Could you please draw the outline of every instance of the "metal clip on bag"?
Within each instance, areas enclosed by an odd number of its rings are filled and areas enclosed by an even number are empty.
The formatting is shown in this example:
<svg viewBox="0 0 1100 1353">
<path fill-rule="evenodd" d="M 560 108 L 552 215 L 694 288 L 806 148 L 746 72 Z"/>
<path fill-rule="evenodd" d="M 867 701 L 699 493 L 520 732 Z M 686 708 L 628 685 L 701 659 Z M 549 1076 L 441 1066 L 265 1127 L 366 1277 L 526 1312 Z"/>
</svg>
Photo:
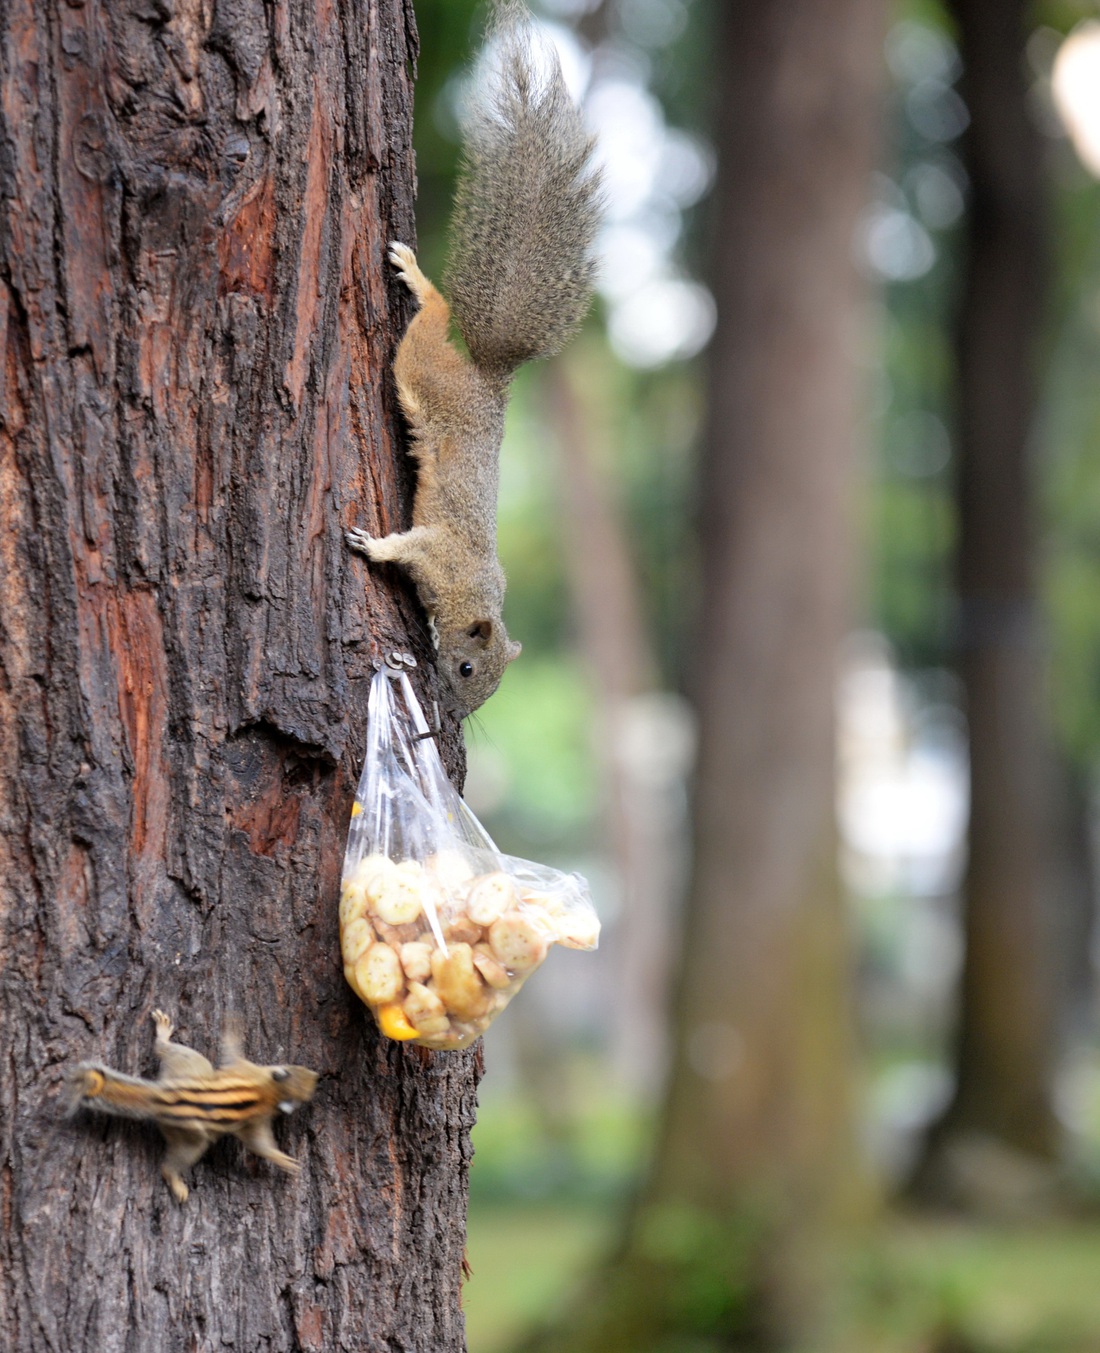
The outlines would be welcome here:
<svg viewBox="0 0 1100 1353">
<path fill-rule="evenodd" d="M 590 951 L 598 946 L 599 924 L 583 878 L 501 854 L 449 781 L 406 673 L 383 670 L 374 676 L 370 693 L 367 754 L 353 809 L 343 868 L 340 907 L 340 937 L 346 980 L 372 1011 L 383 1035 L 437 1049 L 462 1049 L 476 1039 L 544 960 L 552 943 Z"/>
</svg>

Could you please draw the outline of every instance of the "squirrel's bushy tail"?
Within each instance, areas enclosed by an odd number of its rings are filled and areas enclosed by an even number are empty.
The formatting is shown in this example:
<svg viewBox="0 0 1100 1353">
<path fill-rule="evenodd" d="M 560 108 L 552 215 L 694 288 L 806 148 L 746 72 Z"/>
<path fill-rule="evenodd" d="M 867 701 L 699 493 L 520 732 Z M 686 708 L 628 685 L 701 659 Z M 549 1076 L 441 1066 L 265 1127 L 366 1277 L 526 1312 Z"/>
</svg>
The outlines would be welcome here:
<svg viewBox="0 0 1100 1353">
<path fill-rule="evenodd" d="M 530 25 L 521 6 L 501 5 L 494 28 L 500 67 L 494 90 L 473 112 L 465 140 L 465 165 L 455 200 L 447 288 L 455 318 L 475 364 L 493 374 L 508 375 L 525 361 L 554 354 L 578 327 L 589 304 L 595 267 L 592 250 L 601 215 L 601 181 L 590 160 L 594 142 L 566 88 L 555 52 L 533 60 Z"/>
</svg>

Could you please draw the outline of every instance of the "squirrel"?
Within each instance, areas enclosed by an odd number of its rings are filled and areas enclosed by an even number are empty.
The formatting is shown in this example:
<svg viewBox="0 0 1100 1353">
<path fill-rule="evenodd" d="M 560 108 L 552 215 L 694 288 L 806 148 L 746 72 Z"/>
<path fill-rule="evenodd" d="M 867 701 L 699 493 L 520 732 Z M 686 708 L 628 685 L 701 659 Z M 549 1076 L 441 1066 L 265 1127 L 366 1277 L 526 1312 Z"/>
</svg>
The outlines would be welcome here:
<svg viewBox="0 0 1100 1353">
<path fill-rule="evenodd" d="M 82 1063 L 70 1073 L 66 1094 L 66 1112 L 71 1115 L 83 1106 L 113 1115 L 155 1121 L 169 1145 L 160 1170 L 176 1201 L 183 1204 L 190 1194 L 180 1172 L 196 1162 L 217 1138 L 233 1134 L 251 1151 L 290 1173 L 298 1173 L 298 1162 L 278 1149 L 270 1126 L 276 1112 L 288 1113 L 313 1096 L 318 1074 L 302 1066 L 259 1066 L 244 1059 L 237 1022 L 228 1022 L 222 1037 L 222 1065 L 217 1069 L 200 1053 L 170 1040 L 175 1028 L 169 1016 L 160 1009 L 152 1011 L 156 1034 L 154 1049 L 160 1061 L 160 1073 L 156 1082 L 127 1075 L 97 1063 Z"/>
<path fill-rule="evenodd" d="M 493 27 L 501 66 L 492 95 L 474 113 L 464 141 L 464 161 L 454 202 L 446 283 L 451 307 L 419 268 L 413 249 L 394 241 L 388 257 L 419 306 L 398 348 L 394 367 L 399 399 L 411 436 L 409 451 L 418 464 L 411 530 L 375 539 L 361 529 L 346 532 L 347 543 L 374 561 L 400 564 L 412 578 L 427 615 L 441 670 L 460 718 L 479 708 L 497 690 L 506 665 L 519 655 L 521 646 L 508 638 L 502 617 L 505 578 L 496 553 L 496 517 L 500 453 L 510 381 L 520 364 L 556 353 L 578 327 L 589 305 L 595 269 L 592 248 L 601 217 L 601 178 L 590 162 L 594 143 L 568 93 L 556 55 L 547 51 L 545 73 L 533 62 L 529 19 L 520 6 L 509 3 L 498 7 Z M 469 357 L 449 341 L 451 310 Z"/>
</svg>

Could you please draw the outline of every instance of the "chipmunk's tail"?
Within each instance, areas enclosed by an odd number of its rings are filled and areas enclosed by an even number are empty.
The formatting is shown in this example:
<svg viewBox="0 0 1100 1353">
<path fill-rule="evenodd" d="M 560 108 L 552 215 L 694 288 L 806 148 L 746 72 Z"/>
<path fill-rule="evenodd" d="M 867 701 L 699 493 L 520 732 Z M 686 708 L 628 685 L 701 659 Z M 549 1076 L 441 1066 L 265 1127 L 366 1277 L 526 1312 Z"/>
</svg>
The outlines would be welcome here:
<svg viewBox="0 0 1100 1353">
<path fill-rule="evenodd" d="M 447 288 L 455 318 L 476 366 L 505 378 L 523 362 L 555 353 L 580 324 L 590 301 L 594 272 L 593 246 L 602 213 L 600 176 L 591 163 L 594 142 L 567 91 L 556 52 L 533 48 L 530 22 L 521 4 L 499 4 L 489 43 L 499 65 L 491 88 L 473 111 L 465 139 L 465 160 L 455 200 Z"/>
<path fill-rule="evenodd" d="M 76 1067 L 67 1078 L 63 1099 L 65 1114 L 70 1115 L 84 1107 L 123 1117 L 140 1118 L 148 1116 L 150 1091 L 157 1089 L 153 1084 L 140 1078 L 128 1076 L 97 1063 L 83 1063 Z"/>
</svg>

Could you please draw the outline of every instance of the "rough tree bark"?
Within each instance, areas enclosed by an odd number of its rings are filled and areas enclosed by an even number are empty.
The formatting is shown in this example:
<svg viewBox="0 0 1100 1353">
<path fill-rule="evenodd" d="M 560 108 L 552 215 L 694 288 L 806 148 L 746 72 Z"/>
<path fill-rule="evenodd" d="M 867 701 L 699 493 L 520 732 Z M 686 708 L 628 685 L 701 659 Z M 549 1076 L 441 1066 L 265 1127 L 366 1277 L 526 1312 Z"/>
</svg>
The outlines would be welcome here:
<svg viewBox="0 0 1100 1353">
<path fill-rule="evenodd" d="M 965 897 L 965 957 L 961 989 L 954 1100 L 932 1131 L 916 1180 L 917 1190 L 961 1203 L 995 1179 L 970 1148 L 992 1140 L 1038 1159 L 1057 1152 L 1059 1134 L 1052 1102 L 1057 1001 L 1053 955 L 1052 879 L 1044 876 L 1046 818 L 1052 772 L 1043 713 L 1043 649 L 1036 599 L 1036 524 L 1030 440 L 1037 398 L 1037 352 L 1042 322 L 1047 261 L 1041 136 L 1029 117 L 1025 62 L 1027 5 L 1021 0 L 954 0 L 964 65 L 963 90 L 972 119 L 963 146 L 970 186 L 966 267 L 957 338 L 958 472 L 958 541 L 956 575 L 960 616 L 960 656 L 969 728 L 971 801 Z"/>
<path fill-rule="evenodd" d="M 343 838 L 361 754 L 371 658 L 397 646 L 425 656 L 424 629 L 411 595 L 345 550 L 341 529 L 359 520 L 384 533 L 406 519 L 409 486 L 399 465 L 388 360 L 405 318 L 383 259 L 386 241 L 412 235 L 411 70 L 417 39 L 409 0 L 304 4 L 258 0 L 10 0 L 0 10 L 2 76 L 0 338 L 0 966 L 0 1329 L 11 1353 L 45 1350 L 456 1350 L 465 1347 L 458 1298 L 478 1053 L 431 1055 L 381 1040 L 342 980 L 335 911 Z M 68 1065 L 91 1056 L 133 1073 L 153 1071 L 150 1009 L 158 1003 L 176 1014 L 182 1039 L 212 1051 L 227 1009 L 243 1011 L 248 1051 L 261 1060 L 295 1059 L 324 1073 L 316 1099 L 279 1133 L 304 1170 L 292 1180 L 223 1143 L 192 1171 L 193 1197 L 180 1209 L 156 1173 L 162 1143 L 153 1127 L 57 1118 L 56 1092 Z M 462 774 L 461 736 L 452 725 L 444 738 L 448 765 Z"/>
<path fill-rule="evenodd" d="M 720 7 L 714 278 L 719 319 L 710 356 L 708 429 L 701 474 L 702 600 L 693 660 L 700 743 L 694 795 L 693 859 L 670 1079 L 655 1165 L 611 1275 L 602 1275 L 575 1327 L 534 1346 L 571 1353 L 645 1353 L 649 1350 L 767 1347 L 812 1333 L 821 1314 L 826 1256 L 856 1190 L 849 1093 L 851 1042 L 848 957 L 838 883 L 834 818 L 834 693 L 841 643 L 850 622 L 863 296 L 853 248 L 874 159 L 884 7 L 880 0 L 760 0 Z"/>
</svg>

